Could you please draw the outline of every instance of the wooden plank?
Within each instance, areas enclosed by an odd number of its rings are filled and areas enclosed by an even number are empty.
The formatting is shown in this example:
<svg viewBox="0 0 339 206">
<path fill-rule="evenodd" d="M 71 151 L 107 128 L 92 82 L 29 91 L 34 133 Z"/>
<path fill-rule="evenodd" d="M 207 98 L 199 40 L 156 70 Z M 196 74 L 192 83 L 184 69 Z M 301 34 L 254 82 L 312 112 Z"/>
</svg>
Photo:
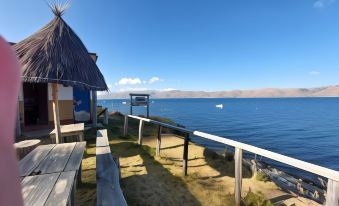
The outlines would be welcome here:
<svg viewBox="0 0 339 206">
<path fill-rule="evenodd" d="M 86 142 L 77 142 L 75 146 L 71 155 L 64 170 L 65 171 L 75 171 L 79 169 L 82 161 L 83 156 L 86 146 Z"/>
<path fill-rule="evenodd" d="M 141 147 L 142 144 L 143 134 L 144 121 L 142 120 L 140 120 L 139 127 L 138 142 L 138 143 Z"/>
<path fill-rule="evenodd" d="M 184 144 L 183 159 L 183 173 L 186 177 L 187 174 L 188 160 L 188 149 L 189 139 L 189 135 L 188 133 L 185 137 Z"/>
<path fill-rule="evenodd" d="M 57 144 L 52 150 L 49 154 L 40 164 L 34 171 L 35 173 L 40 174 L 52 173 L 61 172 L 64 170 L 67 163 L 74 148 L 76 144 L 77 143 L 65 143 L 63 144 Z"/>
<path fill-rule="evenodd" d="M 234 155 L 235 161 L 235 195 L 236 205 L 239 206 L 240 206 L 241 202 L 241 198 L 242 180 L 242 150 L 238 148 L 235 148 L 235 157 Z"/>
<path fill-rule="evenodd" d="M 106 145 L 101 143 L 108 142 L 107 131 L 103 130 L 98 131 L 96 154 L 96 159 L 97 195 L 97 206 L 114 205 L 127 205 L 120 186 L 119 179 L 119 170 L 117 165 L 113 159 L 109 146 L 104 146 Z"/>
<path fill-rule="evenodd" d="M 27 176 L 31 174 L 34 170 L 40 163 L 40 162 L 44 160 L 45 158 L 55 146 L 55 144 L 52 144 L 48 145 L 41 145 L 36 148 L 22 159 L 19 163 L 19 166 L 20 176 Z"/>
<path fill-rule="evenodd" d="M 156 152 L 156 156 L 160 156 L 161 142 L 161 136 L 162 126 L 158 125 L 157 135 L 157 139 Z"/>
<path fill-rule="evenodd" d="M 71 193 L 73 186 L 75 178 L 75 171 L 70 171 L 66 172 L 62 172 L 59 177 L 54 186 L 45 204 L 45 206 L 66 206 L 68 202 L 68 200 L 73 197 L 71 197 Z"/>
<path fill-rule="evenodd" d="M 104 117 L 103 122 L 105 125 L 108 125 L 108 109 L 107 107 L 104 113 Z"/>
<path fill-rule="evenodd" d="M 109 144 L 107 136 L 107 130 L 105 129 L 103 130 L 98 130 L 97 132 L 96 147 L 102 147 L 109 146 Z"/>
<path fill-rule="evenodd" d="M 126 137 L 128 133 L 128 117 L 126 114 L 124 117 L 124 125 L 123 136 Z"/>
<path fill-rule="evenodd" d="M 49 174 L 32 176 L 28 176 L 23 179 L 21 183 L 22 187 L 22 196 L 24 201 L 24 205 L 27 206 L 42 206 L 44 205 L 58 178 L 60 174 L 61 173 L 52 173 L 54 174 Z"/>
<path fill-rule="evenodd" d="M 324 205 L 329 206 L 338 206 L 339 204 L 339 182 L 328 179 L 327 188 L 326 204 Z"/>
<path fill-rule="evenodd" d="M 61 131 L 62 134 L 76 132 L 80 132 L 84 131 L 84 123 L 78 123 L 76 124 L 61 125 L 60 127 Z M 49 133 L 51 134 L 55 134 L 56 132 L 56 130 L 54 129 Z"/>
</svg>

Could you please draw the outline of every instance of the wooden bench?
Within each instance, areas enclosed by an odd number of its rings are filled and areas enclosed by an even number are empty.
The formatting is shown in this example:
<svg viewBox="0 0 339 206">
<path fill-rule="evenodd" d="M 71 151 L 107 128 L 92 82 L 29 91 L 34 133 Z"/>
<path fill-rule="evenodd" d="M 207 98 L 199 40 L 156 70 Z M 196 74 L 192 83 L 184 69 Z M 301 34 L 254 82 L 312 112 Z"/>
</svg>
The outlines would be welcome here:
<svg viewBox="0 0 339 206">
<path fill-rule="evenodd" d="M 75 140 L 80 142 L 84 141 L 84 130 L 85 128 L 84 123 L 76 123 L 78 124 L 74 124 L 62 125 L 60 126 L 61 134 L 60 143 L 66 142 L 64 141 L 65 137 L 72 136 L 77 136 L 79 140 Z M 54 129 L 45 129 L 41 130 L 37 130 L 33 131 L 23 132 L 22 135 L 27 138 L 37 138 L 41 137 L 50 136 L 52 143 L 55 143 L 55 136 L 56 130 Z"/>
<path fill-rule="evenodd" d="M 108 205 L 117 206 L 128 206 L 122 192 L 120 185 L 120 173 L 118 165 L 113 159 L 109 145 L 107 134 L 107 130 L 97 130 L 96 149 L 96 163 L 97 197 L 97 206 L 110 206 Z"/>
<path fill-rule="evenodd" d="M 79 138 L 79 142 L 85 141 L 84 140 L 84 123 L 76 123 L 78 124 L 74 124 L 62 125 L 60 126 L 61 134 L 61 138 L 60 143 L 62 143 L 64 142 L 64 138 L 68 136 L 78 136 Z M 52 140 L 52 142 L 54 141 L 55 143 L 56 131 L 54 128 L 49 134 Z"/>
</svg>

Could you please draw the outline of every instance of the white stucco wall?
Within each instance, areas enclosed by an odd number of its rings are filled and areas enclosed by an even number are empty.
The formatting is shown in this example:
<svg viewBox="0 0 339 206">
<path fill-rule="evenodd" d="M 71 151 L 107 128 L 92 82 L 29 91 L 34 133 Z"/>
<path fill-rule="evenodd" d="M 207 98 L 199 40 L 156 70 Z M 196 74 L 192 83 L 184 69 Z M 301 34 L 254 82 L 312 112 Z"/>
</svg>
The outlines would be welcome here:
<svg viewBox="0 0 339 206">
<path fill-rule="evenodd" d="M 73 100 L 73 87 L 64 87 L 64 86 L 59 84 L 58 87 L 58 99 L 61 100 Z M 48 99 L 50 100 L 54 99 L 52 97 L 52 90 L 50 82 L 48 85 Z"/>
</svg>

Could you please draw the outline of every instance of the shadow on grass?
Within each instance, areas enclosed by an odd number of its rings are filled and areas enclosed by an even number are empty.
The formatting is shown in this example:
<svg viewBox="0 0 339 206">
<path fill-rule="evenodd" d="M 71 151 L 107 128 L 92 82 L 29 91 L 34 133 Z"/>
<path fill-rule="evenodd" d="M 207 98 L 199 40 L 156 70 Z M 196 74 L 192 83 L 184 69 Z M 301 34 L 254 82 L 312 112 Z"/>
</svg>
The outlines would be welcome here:
<svg viewBox="0 0 339 206">
<path fill-rule="evenodd" d="M 111 144 L 111 150 L 113 155 L 119 157 L 131 157 L 139 155 L 144 162 L 129 166 L 136 168 L 131 172 L 141 172 L 141 167 L 145 167 L 146 170 L 146 174 L 137 174 L 123 178 L 121 186 L 125 197 L 129 205 L 181 205 L 185 202 L 185 205 L 201 205 L 199 201 L 192 195 L 181 178 L 173 175 L 168 169 L 164 168 L 163 165 L 156 161 L 153 156 L 153 149 L 146 146 L 142 148 L 135 143 L 131 142 L 121 142 L 116 144 Z"/>
<path fill-rule="evenodd" d="M 204 150 L 204 154 L 205 160 L 209 166 L 210 166 L 215 169 L 221 174 L 216 177 L 228 176 L 231 177 L 235 177 L 235 164 L 234 160 L 229 160 L 215 153 L 215 152 L 205 148 Z M 252 176 L 251 172 L 248 168 L 243 165 L 242 169 L 243 173 L 243 175 L 242 173 L 243 178 L 251 178 Z"/>
</svg>

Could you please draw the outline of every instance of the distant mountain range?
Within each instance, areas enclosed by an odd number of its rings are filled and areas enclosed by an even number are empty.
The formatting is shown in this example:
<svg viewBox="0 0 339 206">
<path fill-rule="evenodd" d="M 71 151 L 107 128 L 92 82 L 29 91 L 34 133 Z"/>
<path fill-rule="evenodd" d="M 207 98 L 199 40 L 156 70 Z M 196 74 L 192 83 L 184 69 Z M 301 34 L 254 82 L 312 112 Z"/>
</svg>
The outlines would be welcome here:
<svg viewBox="0 0 339 206">
<path fill-rule="evenodd" d="M 221 91 L 212 92 L 200 91 L 184 91 L 178 90 L 164 91 L 152 90 L 139 92 L 150 94 L 152 98 L 267 98 L 290 97 L 339 97 L 339 85 L 334 86 L 330 86 L 313 88 L 292 88 L 286 89 L 270 88 L 250 90 L 243 90 Z M 98 96 L 99 99 L 129 98 L 129 92 L 115 92 L 107 94 Z M 132 93 L 138 93 L 137 91 Z"/>
</svg>

